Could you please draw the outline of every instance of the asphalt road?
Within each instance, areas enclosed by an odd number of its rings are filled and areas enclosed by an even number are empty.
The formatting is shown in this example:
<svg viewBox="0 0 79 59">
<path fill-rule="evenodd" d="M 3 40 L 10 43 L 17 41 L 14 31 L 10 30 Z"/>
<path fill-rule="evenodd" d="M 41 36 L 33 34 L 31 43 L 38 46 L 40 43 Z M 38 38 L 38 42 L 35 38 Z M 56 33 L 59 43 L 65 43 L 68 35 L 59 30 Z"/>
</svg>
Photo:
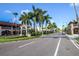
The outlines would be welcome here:
<svg viewBox="0 0 79 59">
<path fill-rule="evenodd" d="M 15 42 L 4 43 L 0 43 L 0 56 L 79 56 L 79 49 L 77 48 L 76 47 L 66 35 L 62 35 L 61 33 L 54 33 L 56 34 L 52 34 L 48 35 L 38 38 L 30 40 L 19 41 Z"/>
</svg>

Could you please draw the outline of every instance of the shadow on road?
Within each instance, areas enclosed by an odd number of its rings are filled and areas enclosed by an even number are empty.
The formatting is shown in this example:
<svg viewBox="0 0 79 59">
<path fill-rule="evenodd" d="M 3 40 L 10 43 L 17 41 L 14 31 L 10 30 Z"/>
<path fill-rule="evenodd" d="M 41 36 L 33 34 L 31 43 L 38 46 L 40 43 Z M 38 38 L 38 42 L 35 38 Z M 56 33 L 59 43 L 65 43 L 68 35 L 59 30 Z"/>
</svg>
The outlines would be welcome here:
<svg viewBox="0 0 79 59">
<path fill-rule="evenodd" d="M 43 36 L 39 38 L 56 38 L 54 39 L 59 38 L 67 38 L 68 40 L 68 37 L 64 35 L 54 35 L 56 36 L 52 35 L 53 36 Z"/>
</svg>

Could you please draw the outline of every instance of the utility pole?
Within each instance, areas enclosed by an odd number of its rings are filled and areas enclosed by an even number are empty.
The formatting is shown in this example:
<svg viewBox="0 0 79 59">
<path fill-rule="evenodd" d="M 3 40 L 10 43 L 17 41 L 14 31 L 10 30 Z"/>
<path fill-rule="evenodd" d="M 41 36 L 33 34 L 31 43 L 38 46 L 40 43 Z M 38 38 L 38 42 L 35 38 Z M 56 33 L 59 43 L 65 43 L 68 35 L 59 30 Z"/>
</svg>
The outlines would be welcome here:
<svg viewBox="0 0 79 59">
<path fill-rule="evenodd" d="M 75 13 L 76 17 L 77 22 L 78 20 L 78 16 L 77 9 L 75 3 L 73 3 Z"/>
<path fill-rule="evenodd" d="M 77 10 L 75 3 L 73 3 L 74 9 L 76 15 L 76 19 L 78 23 L 78 35 L 79 33 L 79 22 Z"/>
</svg>

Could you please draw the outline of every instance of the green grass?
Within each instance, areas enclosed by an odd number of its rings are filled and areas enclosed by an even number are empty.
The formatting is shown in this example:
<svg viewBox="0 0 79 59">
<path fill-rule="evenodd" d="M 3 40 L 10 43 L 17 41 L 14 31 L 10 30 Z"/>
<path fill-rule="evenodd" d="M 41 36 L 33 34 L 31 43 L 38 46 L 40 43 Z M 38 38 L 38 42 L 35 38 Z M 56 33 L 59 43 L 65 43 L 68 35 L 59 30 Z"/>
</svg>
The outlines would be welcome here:
<svg viewBox="0 0 79 59">
<path fill-rule="evenodd" d="M 0 36 L 0 43 L 7 42 L 17 41 L 22 40 L 27 40 L 40 37 L 42 35 L 38 35 L 36 36 L 27 37 L 25 36 Z M 44 35 L 48 35 L 53 33 L 49 33 L 47 34 L 42 34 Z"/>
<path fill-rule="evenodd" d="M 0 43 L 7 42 L 17 41 L 22 40 L 27 40 L 39 37 L 41 36 L 33 36 L 29 37 L 23 36 L 12 36 L 14 37 L 8 36 L 4 36 L 0 37 Z"/>
</svg>

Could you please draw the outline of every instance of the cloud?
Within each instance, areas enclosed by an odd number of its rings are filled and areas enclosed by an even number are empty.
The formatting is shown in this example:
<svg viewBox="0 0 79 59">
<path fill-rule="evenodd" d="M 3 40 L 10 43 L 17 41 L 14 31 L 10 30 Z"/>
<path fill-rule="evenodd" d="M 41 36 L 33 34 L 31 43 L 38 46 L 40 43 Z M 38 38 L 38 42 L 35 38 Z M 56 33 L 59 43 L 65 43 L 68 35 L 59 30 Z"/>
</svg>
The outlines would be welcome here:
<svg viewBox="0 0 79 59">
<path fill-rule="evenodd" d="M 11 11 L 10 10 L 6 10 L 3 12 L 7 13 L 11 13 Z"/>
<path fill-rule="evenodd" d="M 27 9 L 26 10 L 22 10 L 21 13 L 22 15 L 24 11 L 25 12 L 27 13 L 31 11 Z"/>
<path fill-rule="evenodd" d="M 75 3 L 75 4 L 78 8 L 79 4 L 79 3 Z M 73 3 L 71 3 L 70 6 L 73 6 Z"/>
</svg>

